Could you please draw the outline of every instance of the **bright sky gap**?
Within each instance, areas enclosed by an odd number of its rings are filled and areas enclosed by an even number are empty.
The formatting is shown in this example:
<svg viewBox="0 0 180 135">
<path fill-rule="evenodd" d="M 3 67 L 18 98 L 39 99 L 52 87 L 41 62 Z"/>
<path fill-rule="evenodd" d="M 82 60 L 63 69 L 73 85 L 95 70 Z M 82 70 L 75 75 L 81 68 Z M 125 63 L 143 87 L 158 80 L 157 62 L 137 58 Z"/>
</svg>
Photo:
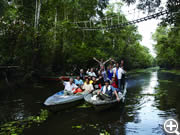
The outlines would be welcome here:
<svg viewBox="0 0 180 135">
<path fill-rule="evenodd" d="M 152 35 L 155 31 L 158 25 L 161 21 L 160 19 L 153 19 L 151 20 L 145 21 L 137 24 L 139 33 L 142 35 L 142 39 L 141 44 L 149 48 L 150 52 L 152 55 L 152 56 L 156 57 L 156 54 L 153 48 L 154 41 L 152 39 Z M 136 4 L 134 5 L 128 6 L 125 4 L 124 4 L 121 10 L 122 10 L 123 14 L 124 13 L 128 20 L 134 20 L 142 17 L 147 16 L 147 14 L 143 14 L 142 10 L 141 12 L 140 10 L 138 14 L 137 13 L 137 9 L 135 12 L 134 9 L 136 8 Z M 110 4 L 118 2 L 121 2 L 121 0 L 110 0 Z M 162 5 L 164 8 L 164 2 L 165 4 L 167 0 L 162 0 Z"/>
</svg>

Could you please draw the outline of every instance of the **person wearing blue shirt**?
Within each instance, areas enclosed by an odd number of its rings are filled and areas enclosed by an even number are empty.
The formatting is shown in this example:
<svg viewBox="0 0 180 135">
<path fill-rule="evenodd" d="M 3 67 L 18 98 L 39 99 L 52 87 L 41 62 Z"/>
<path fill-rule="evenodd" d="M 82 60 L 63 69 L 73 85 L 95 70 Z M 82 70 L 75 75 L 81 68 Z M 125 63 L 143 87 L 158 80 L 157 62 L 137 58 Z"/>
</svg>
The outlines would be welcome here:
<svg viewBox="0 0 180 135">
<path fill-rule="evenodd" d="M 103 96 L 101 96 L 104 100 L 107 99 L 112 99 L 114 93 L 114 95 L 115 95 L 117 100 L 120 101 L 119 97 L 116 90 L 112 85 L 111 87 L 109 80 L 107 80 L 106 82 L 105 80 L 105 85 L 100 89 L 102 90 L 98 92 L 98 95 L 102 94 L 101 95 Z"/>
<path fill-rule="evenodd" d="M 80 87 L 84 84 L 82 80 L 81 81 L 80 76 L 77 76 L 76 80 L 75 78 L 75 84 Z"/>
<path fill-rule="evenodd" d="M 108 79 L 111 80 L 112 80 L 113 74 L 114 74 L 113 71 L 112 65 L 110 65 L 108 71 Z"/>
</svg>

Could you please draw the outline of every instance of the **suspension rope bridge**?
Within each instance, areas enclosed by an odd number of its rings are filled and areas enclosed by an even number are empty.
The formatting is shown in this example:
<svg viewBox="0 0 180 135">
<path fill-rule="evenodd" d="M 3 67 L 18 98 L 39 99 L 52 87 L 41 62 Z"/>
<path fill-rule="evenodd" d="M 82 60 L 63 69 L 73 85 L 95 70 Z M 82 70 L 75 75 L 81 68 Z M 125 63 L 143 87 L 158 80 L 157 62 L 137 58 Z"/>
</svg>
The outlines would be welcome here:
<svg viewBox="0 0 180 135">
<path fill-rule="evenodd" d="M 161 11 L 147 16 L 130 21 L 126 21 L 126 18 L 123 16 L 112 16 L 109 18 L 105 17 L 107 18 L 99 20 L 81 21 L 77 22 L 73 22 L 76 26 L 76 27 L 78 30 L 89 31 L 103 30 L 107 30 L 116 29 L 124 27 L 128 25 L 131 25 L 146 21 L 157 18 L 161 16 L 166 15 L 169 17 L 173 16 L 174 15 L 167 10 L 163 10 L 165 11 Z M 115 25 L 115 22 L 113 25 L 113 21 L 117 20 L 115 21 L 117 21 Z M 104 21 L 106 25 L 103 24 Z M 180 13 L 178 12 L 173 12 L 176 13 Z M 116 17 L 116 19 L 112 19 L 114 18 Z"/>
</svg>

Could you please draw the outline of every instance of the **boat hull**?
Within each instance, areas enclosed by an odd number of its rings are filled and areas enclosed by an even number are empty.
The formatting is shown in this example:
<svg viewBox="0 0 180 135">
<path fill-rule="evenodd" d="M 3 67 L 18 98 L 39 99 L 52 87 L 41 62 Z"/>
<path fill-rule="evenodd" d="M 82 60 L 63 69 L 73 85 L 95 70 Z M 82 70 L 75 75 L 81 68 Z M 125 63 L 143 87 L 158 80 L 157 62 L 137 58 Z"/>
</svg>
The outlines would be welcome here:
<svg viewBox="0 0 180 135">
<path fill-rule="evenodd" d="M 72 95 L 66 96 L 64 95 L 64 91 L 60 91 L 62 92 L 59 92 L 53 95 L 46 99 L 45 103 L 44 101 L 44 106 L 48 109 L 52 111 L 56 111 L 65 109 L 72 108 L 72 107 L 80 104 L 83 103 L 84 99 L 84 95 L 86 94 L 78 95 Z"/>
<path fill-rule="evenodd" d="M 94 109 L 97 111 L 102 111 L 111 109 L 116 107 L 121 103 L 117 102 L 114 102 L 116 103 L 109 104 L 97 105 L 93 105 Z"/>
<path fill-rule="evenodd" d="M 114 107 L 115 107 L 121 103 L 119 102 L 123 102 L 122 101 L 118 102 L 117 100 L 113 100 L 113 102 L 109 101 L 111 102 L 102 102 L 104 101 L 97 103 L 99 102 L 96 103 L 88 99 L 92 97 L 92 94 L 88 94 L 87 97 L 84 97 L 85 101 L 92 106 L 93 106 L 93 108 L 97 111 L 102 111 L 106 110 L 111 109 Z M 91 97 L 88 97 L 89 96 Z"/>
<path fill-rule="evenodd" d="M 116 106 L 119 105 L 123 104 L 124 102 L 127 91 L 126 88 L 127 84 L 126 84 L 124 89 L 123 92 L 124 93 L 118 93 L 120 99 L 119 103 L 116 99 L 112 100 L 92 100 L 93 95 L 92 93 L 85 96 L 84 99 L 85 101 L 94 107 L 96 111 L 100 111 L 107 110 Z"/>
<path fill-rule="evenodd" d="M 84 103 L 84 99 L 82 97 L 82 99 L 72 102 L 61 104 L 54 105 L 48 106 L 44 105 L 46 109 L 47 109 L 52 112 L 57 112 L 68 109 L 74 108 L 76 106 L 80 105 Z"/>
</svg>

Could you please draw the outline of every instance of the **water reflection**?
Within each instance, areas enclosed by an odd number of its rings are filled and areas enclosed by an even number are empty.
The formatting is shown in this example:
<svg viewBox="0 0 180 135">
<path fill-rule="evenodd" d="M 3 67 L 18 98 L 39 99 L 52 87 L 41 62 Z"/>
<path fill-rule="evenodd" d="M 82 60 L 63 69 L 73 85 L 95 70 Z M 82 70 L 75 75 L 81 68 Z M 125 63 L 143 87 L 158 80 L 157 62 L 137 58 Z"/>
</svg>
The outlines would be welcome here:
<svg viewBox="0 0 180 135">
<path fill-rule="evenodd" d="M 170 76 L 169 74 L 167 75 L 158 71 L 154 71 L 151 73 L 141 73 L 134 76 L 129 77 L 128 82 L 128 92 L 125 105 L 121 105 L 116 108 L 103 112 L 98 113 L 93 110 L 93 108 L 75 108 L 67 110 L 62 111 L 57 114 L 52 114 L 46 122 L 39 126 L 35 126 L 29 129 L 25 130 L 24 134 L 29 135 L 33 134 L 36 135 L 44 134 L 45 135 L 56 135 L 63 134 L 61 135 L 72 134 L 80 134 L 91 135 L 93 134 L 98 135 L 102 132 L 108 131 L 107 132 L 113 135 L 160 135 L 165 135 L 162 126 L 163 122 L 168 118 L 179 116 L 178 110 L 180 109 L 178 94 L 180 95 L 179 88 L 179 77 L 174 75 Z M 8 104 L 1 106 L 0 114 L 4 116 L 13 116 L 12 120 L 13 119 L 21 119 L 29 115 L 37 113 L 42 108 L 41 104 L 46 98 L 54 93 L 59 89 L 59 85 L 53 84 L 46 84 L 43 89 L 39 88 L 35 89 L 30 89 L 23 93 L 22 92 L 16 93 L 17 98 L 13 98 L 16 100 L 14 105 Z M 159 89 L 154 89 L 157 87 L 166 91 L 169 96 L 164 99 L 157 99 L 153 95 L 159 91 Z M 159 81 L 163 79 L 170 80 L 168 81 Z M 8 112 L 12 112 L 9 115 L 4 115 Z"/>
<path fill-rule="evenodd" d="M 147 82 L 146 80 L 147 84 L 143 86 L 142 85 L 142 90 L 141 94 L 154 94 L 155 93 L 154 89 L 155 91 L 155 86 L 156 88 L 158 84 L 158 80 L 157 71 L 156 72 L 152 72 L 150 76 L 150 80 Z"/>
<path fill-rule="evenodd" d="M 25 106 L 23 100 L 19 100 L 21 99 L 17 100 L 14 100 L 10 102 L 2 103 L 1 102 L 0 110 L 0 114 L 1 124 L 5 123 L 7 121 L 21 120 L 28 116 L 30 116 L 30 112 L 29 111 L 25 111 Z"/>
<path fill-rule="evenodd" d="M 143 96 L 139 98 L 141 99 L 136 99 L 134 100 L 139 100 L 138 105 L 135 105 L 136 115 L 133 116 L 135 116 L 134 121 L 126 123 L 126 133 L 127 135 L 134 134 L 157 134 L 157 132 L 163 133 L 163 132 L 160 126 L 163 122 L 163 121 L 160 117 L 159 119 L 158 113 L 161 113 L 155 108 L 157 107 L 153 107 L 154 101 L 155 100 L 153 96 L 150 94 L 154 94 L 155 93 L 154 89 L 158 84 L 157 72 L 154 72 L 150 74 L 149 78 L 150 78 L 149 80 L 145 80 L 143 81 L 141 86 L 141 90 L 139 94 Z"/>
</svg>

